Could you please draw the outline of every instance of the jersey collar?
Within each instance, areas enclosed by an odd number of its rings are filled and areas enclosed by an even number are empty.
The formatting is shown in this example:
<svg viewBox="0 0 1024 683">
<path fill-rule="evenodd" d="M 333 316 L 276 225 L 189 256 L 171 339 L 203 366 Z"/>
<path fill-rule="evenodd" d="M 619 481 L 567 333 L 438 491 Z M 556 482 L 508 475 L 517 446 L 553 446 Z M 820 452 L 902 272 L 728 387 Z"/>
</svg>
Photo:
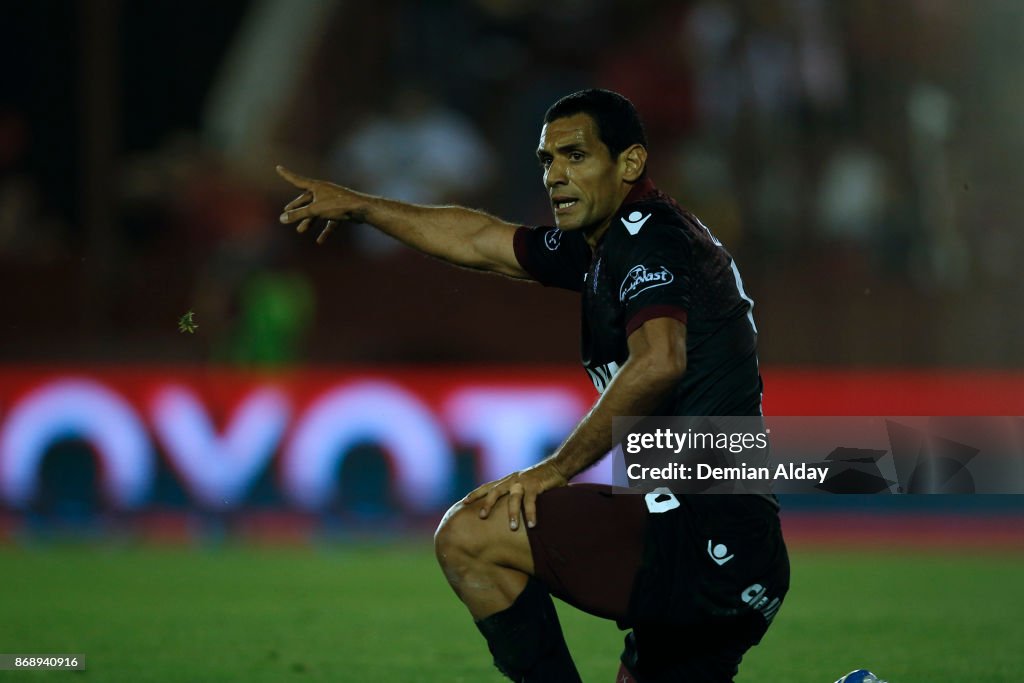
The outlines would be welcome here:
<svg viewBox="0 0 1024 683">
<path fill-rule="evenodd" d="M 646 176 L 635 183 L 623 201 L 622 206 L 641 201 L 656 193 L 657 189 L 653 182 Z"/>
</svg>

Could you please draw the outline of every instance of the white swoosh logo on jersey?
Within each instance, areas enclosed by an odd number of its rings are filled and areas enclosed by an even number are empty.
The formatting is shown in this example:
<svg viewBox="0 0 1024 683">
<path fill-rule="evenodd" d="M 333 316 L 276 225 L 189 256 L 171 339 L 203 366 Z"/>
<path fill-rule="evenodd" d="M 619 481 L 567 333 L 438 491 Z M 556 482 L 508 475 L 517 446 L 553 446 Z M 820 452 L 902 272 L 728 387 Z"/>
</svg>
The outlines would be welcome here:
<svg viewBox="0 0 1024 683">
<path fill-rule="evenodd" d="M 626 218 L 621 218 L 622 223 L 623 223 L 630 235 L 635 236 L 641 229 L 652 214 L 648 214 L 644 216 L 638 211 L 634 211 Z"/>
</svg>

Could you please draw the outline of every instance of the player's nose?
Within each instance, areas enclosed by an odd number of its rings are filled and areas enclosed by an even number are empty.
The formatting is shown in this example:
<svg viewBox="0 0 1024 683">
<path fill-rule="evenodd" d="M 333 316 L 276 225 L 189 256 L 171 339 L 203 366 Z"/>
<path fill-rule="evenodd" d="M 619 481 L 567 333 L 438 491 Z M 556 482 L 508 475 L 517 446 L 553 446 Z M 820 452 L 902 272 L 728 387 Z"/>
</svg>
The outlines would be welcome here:
<svg viewBox="0 0 1024 683">
<path fill-rule="evenodd" d="M 553 161 L 546 171 L 544 177 L 545 187 L 552 188 L 566 183 L 565 165 L 557 161 Z"/>
</svg>

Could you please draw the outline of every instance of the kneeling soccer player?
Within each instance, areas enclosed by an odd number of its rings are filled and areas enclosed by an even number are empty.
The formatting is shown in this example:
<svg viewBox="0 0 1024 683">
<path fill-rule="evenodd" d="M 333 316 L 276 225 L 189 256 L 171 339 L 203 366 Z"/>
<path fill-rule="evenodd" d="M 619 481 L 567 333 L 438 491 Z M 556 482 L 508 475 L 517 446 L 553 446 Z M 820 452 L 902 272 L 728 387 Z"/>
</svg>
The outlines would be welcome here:
<svg viewBox="0 0 1024 683">
<path fill-rule="evenodd" d="M 609 486 L 568 485 L 568 480 L 599 460 L 611 448 L 613 415 L 761 415 L 761 390 L 752 307 L 732 258 L 699 220 L 657 189 L 646 174 L 646 135 L 636 110 L 625 97 L 605 90 L 586 90 L 562 98 L 546 112 L 537 152 L 556 227 L 523 228 L 469 208 L 416 206 L 364 194 L 330 183 L 301 177 L 279 167 L 280 174 L 303 191 L 280 217 L 303 233 L 312 221 L 326 219 L 321 241 L 340 220 L 369 223 L 413 247 L 456 264 L 580 292 L 582 307 L 582 360 L 601 396 L 565 442 L 542 463 L 477 488 L 448 511 L 434 536 L 437 557 L 449 583 L 475 619 L 498 668 L 514 681 L 566 683 L 581 680 L 564 641 L 551 594 L 591 614 L 616 621 L 628 633 L 618 681 L 731 682 L 743 654 L 762 638 L 789 588 L 789 561 L 779 525 L 777 500 L 771 495 L 615 495 Z"/>
</svg>

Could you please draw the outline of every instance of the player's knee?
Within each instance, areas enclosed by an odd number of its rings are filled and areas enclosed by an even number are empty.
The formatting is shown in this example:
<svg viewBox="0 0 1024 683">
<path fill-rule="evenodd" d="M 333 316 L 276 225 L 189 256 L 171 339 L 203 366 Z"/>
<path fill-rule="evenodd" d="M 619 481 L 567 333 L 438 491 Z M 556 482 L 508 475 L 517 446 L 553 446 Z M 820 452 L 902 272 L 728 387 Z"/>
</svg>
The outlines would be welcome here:
<svg viewBox="0 0 1024 683">
<path fill-rule="evenodd" d="M 441 566 L 446 568 L 479 556 L 483 550 L 484 540 L 480 532 L 482 531 L 478 513 L 459 502 L 454 505 L 446 512 L 437 529 L 434 536 L 435 553 Z"/>
</svg>

